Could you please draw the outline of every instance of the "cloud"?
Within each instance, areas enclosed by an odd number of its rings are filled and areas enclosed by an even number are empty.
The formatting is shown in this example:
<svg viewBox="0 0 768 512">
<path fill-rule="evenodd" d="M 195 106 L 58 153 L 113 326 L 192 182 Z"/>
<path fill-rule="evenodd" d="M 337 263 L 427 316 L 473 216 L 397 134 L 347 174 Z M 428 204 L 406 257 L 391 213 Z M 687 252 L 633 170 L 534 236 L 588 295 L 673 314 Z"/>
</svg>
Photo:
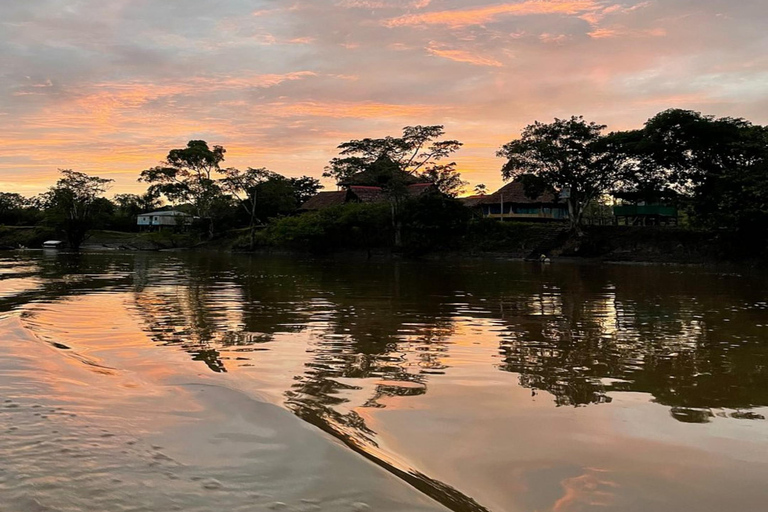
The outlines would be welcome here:
<svg viewBox="0 0 768 512">
<path fill-rule="evenodd" d="M 453 27 L 463 27 L 488 23 L 504 16 L 524 16 L 550 14 L 576 15 L 596 11 L 600 8 L 600 4 L 594 0 L 529 0 L 517 3 L 508 3 L 471 8 L 430 12 L 421 14 L 410 14 L 385 20 L 384 24 L 389 27 L 436 25 L 443 25 Z"/>
<path fill-rule="evenodd" d="M 319 175 L 341 141 L 395 134 L 408 124 L 444 124 L 449 136 L 466 143 L 456 159 L 467 179 L 494 187 L 501 182 L 495 150 L 532 121 L 579 114 L 617 129 L 636 127 L 658 111 L 670 107 L 691 108 L 718 115 L 744 116 L 759 124 L 768 124 L 768 105 L 764 93 L 768 72 L 765 0 L 653 0 L 522 0 L 518 2 L 497 0 L 227 0 L 213 9 L 203 0 L 166 1 L 38 0 L 31 2 L 0 2 L 0 185 L 30 191 L 46 189 L 60 166 L 115 177 L 115 191 L 138 191 L 137 174 L 189 140 L 198 138 L 227 147 L 227 165 L 266 167 L 288 175 Z"/>
</svg>

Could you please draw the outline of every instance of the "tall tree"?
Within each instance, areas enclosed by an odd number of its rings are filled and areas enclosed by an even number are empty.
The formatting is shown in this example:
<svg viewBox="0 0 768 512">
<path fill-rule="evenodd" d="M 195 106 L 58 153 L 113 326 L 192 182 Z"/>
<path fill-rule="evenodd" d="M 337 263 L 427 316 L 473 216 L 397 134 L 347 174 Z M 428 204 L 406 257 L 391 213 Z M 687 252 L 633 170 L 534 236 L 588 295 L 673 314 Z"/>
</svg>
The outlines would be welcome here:
<svg viewBox="0 0 768 512">
<path fill-rule="evenodd" d="M 101 197 L 106 191 L 113 180 L 90 175 L 72 170 L 60 170 L 61 177 L 46 195 L 47 207 L 49 218 L 60 229 L 65 233 L 69 247 L 74 250 L 78 250 L 83 242 L 87 237 L 99 208 L 109 203 Z"/>
<path fill-rule="evenodd" d="M 404 126 L 401 137 L 368 138 L 348 141 L 339 145 L 339 156 L 331 160 L 322 176 L 336 179 L 337 183 L 343 183 L 359 172 L 368 171 L 382 178 L 382 186 L 390 203 L 392 220 L 395 237 L 395 247 L 400 247 L 402 243 L 402 231 L 401 206 L 407 196 L 405 179 L 409 175 L 432 181 L 446 194 L 455 195 L 466 184 L 461 179 L 454 162 L 444 163 L 447 158 L 460 149 L 463 144 L 456 140 L 441 140 L 445 132 L 443 125 L 421 126 Z"/>
<path fill-rule="evenodd" d="M 225 176 L 222 180 L 222 184 L 225 190 L 235 196 L 247 213 L 249 220 L 249 249 L 253 249 L 254 245 L 258 203 L 258 186 L 277 174 L 265 168 L 249 168 L 244 171 L 239 170 L 235 168 L 228 168 L 223 171 Z"/>
<path fill-rule="evenodd" d="M 395 163 L 399 169 L 413 175 L 433 180 L 444 193 L 454 195 L 465 185 L 456 169 L 455 162 L 443 163 L 447 158 L 461 148 L 462 143 L 456 140 L 440 140 L 445 133 L 443 125 L 422 126 L 404 126 L 401 137 L 367 138 L 346 142 L 339 145 L 339 157 L 332 159 L 326 168 L 323 176 L 333 178 L 338 182 L 342 182 L 359 172 L 366 170 L 379 159 L 385 158 Z"/>
<path fill-rule="evenodd" d="M 225 148 L 217 145 L 210 148 L 206 141 L 194 140 L 189 142 L 185 148 L 171 150 L 166 159 L 161 165 L 142 171 L 139 180 L 150 184 L 149 192 L 164 194 L 168 199 L 174 202 L 191 202 L 198 217 L 207 220 L 209 228 L 209 238 L 214 235 L 214 220 L 211 215 L 213 206 L 221 194 L 221 189 L 217 181 L 217 175 L 220 171 L 220 164 L 224 160 Z"/>
<path fill-rule="evenodd" d="M 601 135 L 606 126 L 586 121 L 580 116 L 574 116 L 569 119 L 556 119 L 551 123 L 535 122 L 524 129 L 520 139 L 507 143 L 497 152 L 497 156 L 507 159 L 501 170 L 504 179 L 514 179 L 527 174 L 534 176 L 549 187 L 557 191 L 567 203 L 571 228 L 579 233 L 584 210 L 590 202 L 610 189 L 621 176 L 623 159 L 613 151 L 611 141 Z"/>
<path fill-rule="evenodd" d="M 649 177 L 682 194 L 692 206 L 692 212 L 701 225 L 712 228 L 727 228 L 734 232 L 768 235 L 765 227 L 768 223 L 768 127 L 760 126 L 738 118 L 718 118 L 689 110 L 673 109 L 662 112 L 651 118 L 639 132 L 639 141 L 634 145 L 637 161 L 641 162 L 641 178 L 647 182 Z"/>
</svg>

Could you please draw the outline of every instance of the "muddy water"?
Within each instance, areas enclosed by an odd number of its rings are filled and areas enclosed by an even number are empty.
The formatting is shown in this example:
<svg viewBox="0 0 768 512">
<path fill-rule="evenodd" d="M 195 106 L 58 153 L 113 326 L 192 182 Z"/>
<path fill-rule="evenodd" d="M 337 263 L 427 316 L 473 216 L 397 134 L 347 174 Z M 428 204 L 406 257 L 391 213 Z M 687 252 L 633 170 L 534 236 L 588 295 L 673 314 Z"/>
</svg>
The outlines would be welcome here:
<svg viewBox="0 0 768 512">
<path fill-rule="evenodd" d="M 479 262 L 375 262 L 207 255 L 6 253 L 0 257 L 0 467 L 0 510 L 249 510 L 664 511 L 763 510 L 768 499 L 768 282 L 765 276 L 697 268 Z"/>
</svg>

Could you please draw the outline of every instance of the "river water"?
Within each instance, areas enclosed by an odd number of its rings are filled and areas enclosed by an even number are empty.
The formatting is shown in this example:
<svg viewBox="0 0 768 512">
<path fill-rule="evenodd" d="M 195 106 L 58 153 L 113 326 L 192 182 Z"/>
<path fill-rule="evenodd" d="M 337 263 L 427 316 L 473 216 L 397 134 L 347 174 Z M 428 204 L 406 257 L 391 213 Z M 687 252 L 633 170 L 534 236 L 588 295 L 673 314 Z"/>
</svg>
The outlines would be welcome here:
<svg viewBox="0 0 768 512">
<path fill-rule="evenodd" d="M 0 511 L 160 510 L 418 510 L 561 512 L 592 511 L 762 511 L 768 504 L 768 277 L 758 272 L 744 273 L 707 268 L 487 261 L 377 261 L 175 253 L 27 253 L 0 254 Z"/>
</svg>

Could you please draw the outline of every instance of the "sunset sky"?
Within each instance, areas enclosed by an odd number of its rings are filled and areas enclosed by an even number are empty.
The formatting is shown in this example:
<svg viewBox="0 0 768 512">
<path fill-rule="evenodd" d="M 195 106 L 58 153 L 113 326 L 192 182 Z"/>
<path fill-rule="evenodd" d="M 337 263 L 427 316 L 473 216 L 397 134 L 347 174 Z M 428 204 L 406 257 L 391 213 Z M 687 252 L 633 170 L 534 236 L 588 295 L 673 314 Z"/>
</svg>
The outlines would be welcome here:
<svg viewBox="0 0 768 512">
<path fill-rule="evenodd" d="M 112 192 L 142 191 L 136 179 L 140 171 L 157 164 L 172 148 L 183 147 L 189 139 L 202 139 L 227 148 L 226 166 L 263 167 L 291 176 L 306 174 L 318 177 L 340 142 L 354 138 L 396 135 L 405 124 L 445 124 L 447 136 L 466 143 L 456 157 L 459 169 L 472 184 L 483 182 L 493 189 L 502 183 L 495 151 L 530 122 L 579 114 L 617 130 L 640 126 L 649 116 L 669 107 L 690 108 L 722 116 L 745 117 L 759 124 L 768 124 L 768 9 L 765 0 L 525 0 L 521 1 L 455 0 L 0 0 L 0 190 L 36 194 L 54 182 L 57 168 L 69 168 L 116 179 Z"/>
</svg>

